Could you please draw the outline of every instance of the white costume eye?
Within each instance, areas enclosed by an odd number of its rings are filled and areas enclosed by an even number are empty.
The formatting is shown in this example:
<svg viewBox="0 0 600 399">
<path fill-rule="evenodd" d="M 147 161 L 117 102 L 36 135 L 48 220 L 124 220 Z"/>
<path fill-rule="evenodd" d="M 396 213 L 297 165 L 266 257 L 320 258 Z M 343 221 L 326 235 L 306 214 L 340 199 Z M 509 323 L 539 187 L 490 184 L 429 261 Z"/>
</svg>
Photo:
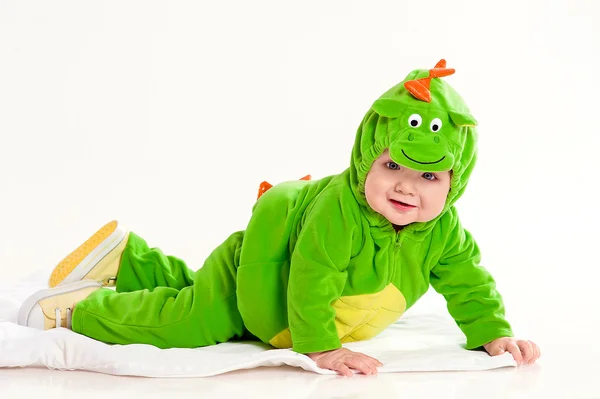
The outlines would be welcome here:
<svg viewBox="0 0 600 399">
<path fill-rule="evenodd" d="M 422 117 L 418 114 L 412 114 L 408 119 L 409 126 L 415 128 L 420 126 L 422 122 Z"/>
<path fill-rule="evenodd" d="M 430 125 L 430 130 L 433 132 L 439 132 L 442 126 L 442 121 L 438 118 L 434 118 L 436 119 L 433 119 Z"/>
</svg>

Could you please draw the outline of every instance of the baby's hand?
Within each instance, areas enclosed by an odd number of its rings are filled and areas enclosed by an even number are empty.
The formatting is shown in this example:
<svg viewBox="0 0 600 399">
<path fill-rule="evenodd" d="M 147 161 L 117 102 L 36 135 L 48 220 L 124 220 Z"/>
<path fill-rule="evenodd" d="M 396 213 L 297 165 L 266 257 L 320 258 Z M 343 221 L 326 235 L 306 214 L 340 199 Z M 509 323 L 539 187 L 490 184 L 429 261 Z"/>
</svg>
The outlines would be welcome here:
<svg viewBox="0 0 600 399">
<path fill-rule="evenodd" d="M 519 365 L 526 364 L 533 364 L 541 355 L 539 347 L 534 342 L 526 340 L 519 340 L 509 337 L 502 337 L 484 345 L 485 350 L 492 356 L 497 356 L 509 351 L 515 360 Z"/>
<path fill-rule="evenodd" d="M 383 364 L 376 359 L 361 353 L 351 351 L 345 348 L 338 348 L 340 349 L 322 352 L 308 353 L 307 355 L 321 368 L 337 371 L 341 374 L 349 377 L 353 375 L 351 369 L 355 369 L 365 374 L 377 374 L 377 367 Z"/>
</svg>

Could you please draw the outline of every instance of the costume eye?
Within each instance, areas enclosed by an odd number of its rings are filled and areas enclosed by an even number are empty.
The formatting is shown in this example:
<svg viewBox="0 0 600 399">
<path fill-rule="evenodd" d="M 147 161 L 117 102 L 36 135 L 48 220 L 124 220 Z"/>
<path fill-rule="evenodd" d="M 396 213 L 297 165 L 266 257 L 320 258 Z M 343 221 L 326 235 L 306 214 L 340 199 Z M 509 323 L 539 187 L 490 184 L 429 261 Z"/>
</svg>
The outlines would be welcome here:
<svg viewBox="0 0 600 399">
<path fill-rule="evenodd" d="M 388 162 L 385 164 L 388 169 L 393 170 L 399 170 L 400 168 L 400 167 L 397 163 L 393 162 Z"/>
<path fill-rule="evenodd" d="M 422 122 L 422 117 L 418 114 L 412 114 L 408 119 L 409 126 L 415 128 L 420 126 Z"/>
<path fill-rule="evenodd" d="M 428 180 L 432 181 L 436 179 L 436 177 L 433 173 L 427 172 L 425 173 L 421 176 L 427 180 Z"/>
<path fill-rule="evenodd" d="M 433 119 L 430 125 L 430 130 L 433 132 L 437 132 L 441 129 L 442 125 L 442 121 L 438 118 L 434 118 L 436 119 Z"/>
</svg>

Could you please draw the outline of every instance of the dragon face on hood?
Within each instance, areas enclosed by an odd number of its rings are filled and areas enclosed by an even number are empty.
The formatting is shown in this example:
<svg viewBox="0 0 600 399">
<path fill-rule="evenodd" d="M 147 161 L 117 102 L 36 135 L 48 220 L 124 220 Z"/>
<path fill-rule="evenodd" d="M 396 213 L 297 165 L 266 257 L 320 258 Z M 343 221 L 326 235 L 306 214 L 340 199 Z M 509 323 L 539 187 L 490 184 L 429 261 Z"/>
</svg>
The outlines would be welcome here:
<svg viewBox="0 0 600 399">
<path fill-rule="evenodd" d="M 442 214 L 446 212 L 464 192 L 476 160 L 477 124 L 460 95 L 448 84 L 440 78 L 453 74 L 455 69 L 447 69 L 445 60 L 440 60 L 432 70 L 414 70 L 401 82 L 382 95 L 372 106 L 365 116 L 358 129 L 351 159 L 351 183 L 356 197 L 363 207 L 368 208 L 372 220 L 378 225 L 387 222 L 381 215 L 374 215 L 367 204 L 364 190 L 366 177 L 374 161 L 388 148 L 391 159 L 396 163 L 405 167 L 425 172 L 452 171 L 451 187 Z M 415 223 L 414 230 L 424 230 L 433 225 L 437 218 L 429 222 Z"/>
</svg>

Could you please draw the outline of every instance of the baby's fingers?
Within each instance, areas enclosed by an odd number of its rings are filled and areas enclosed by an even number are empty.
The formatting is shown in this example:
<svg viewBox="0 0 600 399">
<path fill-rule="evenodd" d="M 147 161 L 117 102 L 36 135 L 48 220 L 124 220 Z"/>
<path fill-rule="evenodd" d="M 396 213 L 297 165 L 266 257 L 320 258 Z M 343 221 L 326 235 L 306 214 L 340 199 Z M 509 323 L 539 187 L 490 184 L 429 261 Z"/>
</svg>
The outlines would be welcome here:
<svg viewBox="0 0 600 399">
<path fill-rule="evenodd" d="M 331 367 L 332 370 L 337 371 L 342 375 L 348 377 L 354 376 L 353 375 L 353 373 L 351 369 L 342 361 L 338 361 L 338 362 L 333 363 Z"/>
<path fill-rule="evenodd" d="M 521 352 L 521 350 L 515 341 L 511 341 L 506 344 L 506 346 L 505 350 L 511 353 L 514 359 L 519 365 L 523 363 L 523 358 Z"/>
<path fill-rule="evenodd" d="M 370 362 L 377 367 L 380 367 L 384 365 L 377 359 L 367 355 L 363 354 L 368 360 Z"/>
<path fill-rule="evenodd" d="M 370 362 L 366 360 L 367 356 L 361 356 L 359 357 L 355 356 L 344 359 L 345 364 L 350 367 L 361 372 L 366 375 L 375 374 L 377 373 L 377 370 L 375 364 Z"/>
<path fill-rule="evenodd" d="M 522 357 L 522 363 L 525 364 L 529 363 L 532 359 L 534 355 L 534 350 L 530 342 L 528 341 L 522 340 L 518 340 L 517 344 L 521 351 Z"/>
<path fill-rule="evenodd" d="M 530 342 L 533 349 L 534 354 L 532 360 L 531 358 L 530 363 L 534 363 L 540 356 L 541 355 L 540 350 L 536 343 L 532 341 L 528 341 Z"/>
</svg>

